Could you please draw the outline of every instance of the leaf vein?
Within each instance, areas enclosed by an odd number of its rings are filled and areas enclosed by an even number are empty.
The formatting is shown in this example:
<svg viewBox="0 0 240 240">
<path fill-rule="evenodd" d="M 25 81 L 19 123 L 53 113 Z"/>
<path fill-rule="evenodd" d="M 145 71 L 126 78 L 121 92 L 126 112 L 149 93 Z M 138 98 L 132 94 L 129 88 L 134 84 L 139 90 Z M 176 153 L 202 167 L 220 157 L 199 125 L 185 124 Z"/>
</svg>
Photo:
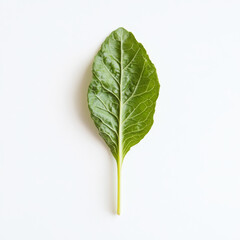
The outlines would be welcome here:
<svg viewBox="0 0 240 240">
<path fill-rule="evenodd" d="M 100 83 L 103 89 L 108 92 L 112 94 L 118 101 L 120 101 L 118 97 L 116 96 L 118 95 L 116 95 L 111 91 L 104 86 L 101 80 L 97 77 L 95 73 L 93 73 L 96 78 Z"/>
<path fill-rule="evenodd" d="M 109 110 L 101 98 L 97 95 L 96 96 L 96 97 L 103 105 L 105 109 L 97 107 L 100 109 L 105 111 L 109 113 L 113 116 L 118 120 L 118 118 L 114 113 Z"/>
<path fill-rule="evenodd" d="M 118 120 L 118 117 L 110 111 L 107 109 L 99 107 L 96 107 L 99 109 L 109 113 L 110 114 Z"/>
<path fill-rule="evenodd" d="M 140 47 L 139 47 L 134 56 L 130 61 L 124 68 L 123 70 L 127 69 L 129 65 L 133 62 L 138 53 L 140 49 Z"/>
<path fill-rule="evenodd" d="M 117 146 L 115 142 L 108 133 L 103 132 L 99 130 L 99 134 L 100 133 L 107 135 L 111 140 L 113 144 L 111 144 L 115 149 L 116 151 L 117 147 Z"/>
<path fill-rule="evenodd" d="M 102 59 L 103 64 L 111 76 L 118 85 L 119 85 L 119 83 L 117 79 L 115 77 L 111 72 Z"/>
<path fill-rule="evenodd" d="M 145 60 L 143 67 L 139 78 L 136 85 L 134 90 L 131 95 L 124 103 L 124 105 L 133 97 L 138 87 L 138 86 L 143 74 L 145 63 L 146 62 Z"/>
<path fill-rule="evenodd" d="M 115 130 L 107 124 L 100 118 L 94 114 L 92 112 L 92 115 L 101 121 L 103 125 L 104 125 L 111 130 L 118 136 L 118 133 L 115 131 L 117 130 Z"/>
</svg>

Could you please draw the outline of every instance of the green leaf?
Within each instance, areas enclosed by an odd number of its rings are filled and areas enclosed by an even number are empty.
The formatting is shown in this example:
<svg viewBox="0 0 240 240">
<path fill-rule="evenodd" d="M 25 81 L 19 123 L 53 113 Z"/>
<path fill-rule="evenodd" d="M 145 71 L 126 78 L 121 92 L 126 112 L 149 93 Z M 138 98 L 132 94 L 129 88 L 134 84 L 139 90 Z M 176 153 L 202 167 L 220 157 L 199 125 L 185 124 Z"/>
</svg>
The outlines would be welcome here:
<svg viewBox="0 0 240 240">
<path fill-rule="evenodd" d="M 139 142 L 149 131 L 153 123 L 153 117 L 155 110 L 155 106 L 159 93 L 160 86 L 155 68 L 142 44 L 137 41 L 132 33 L 122 28 L 118 28 L 109 35 L 103 43 L 100 50 L 95 57 L 92 69 L 93 77 L 88 90 L 88 103 L 92 118 L 102 137 L 105 140 L 117 162 L 118 168 L 118 209 L 117 213 L 120 214 L 120 182 L 121 168 L 123 160 L 130 148 Z"/>
</svg>

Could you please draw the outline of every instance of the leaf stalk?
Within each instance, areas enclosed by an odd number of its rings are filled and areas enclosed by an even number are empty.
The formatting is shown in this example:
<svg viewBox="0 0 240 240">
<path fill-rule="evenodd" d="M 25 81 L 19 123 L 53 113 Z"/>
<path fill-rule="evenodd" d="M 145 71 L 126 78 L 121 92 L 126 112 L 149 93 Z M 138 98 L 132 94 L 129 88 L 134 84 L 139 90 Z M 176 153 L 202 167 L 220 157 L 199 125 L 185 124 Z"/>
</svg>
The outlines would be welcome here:
<svg viewBox="0 0 240 240">
<path fill-rule="evenodd" d="M 121 209 L 121 164 L 119 160 L 118 159 L 117 169 L 118 175 L 117 173 L 118 177 L 118 186 L 117 190 L 118 188 L 117 193 L 117 214 L 120 215 Z"/>
</svg>

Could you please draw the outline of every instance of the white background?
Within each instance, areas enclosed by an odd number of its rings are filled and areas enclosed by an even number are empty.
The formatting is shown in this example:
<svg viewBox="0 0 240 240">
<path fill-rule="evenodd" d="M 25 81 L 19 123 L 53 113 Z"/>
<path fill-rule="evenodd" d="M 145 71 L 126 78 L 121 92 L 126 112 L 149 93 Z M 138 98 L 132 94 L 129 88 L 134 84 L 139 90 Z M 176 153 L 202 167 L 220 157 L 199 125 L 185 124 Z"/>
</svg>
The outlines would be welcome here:
<svg viewBox="0 0 240 240">
<path fill-rule="evenodd" d="M 136 0 L 106 1 L 88 0 L 56 0 L 34 1 L 0 0 L 0 240 L 92 240 L 96 239 L 113 240 L 133 239 L 170 240 L 240 240 L 240 26 L 240 2 L 228 0 L 184 1 Z M 154 125 L 148 135 L 126 155 L 123 167 L 122 214 L 119 218 L 116 214 L 116 169 L 115 162 L 104 142 L 99 136 L 89 115 L 86 98 L 87 89 L 91 78 L 91 66 L 93 59 L 101 44 L 110 32 L 121 26 L 134 33 L 136 37 L 146 48 L 157 69 L 161 85 L 160 96 L 157 103 Z"/>
</svg>

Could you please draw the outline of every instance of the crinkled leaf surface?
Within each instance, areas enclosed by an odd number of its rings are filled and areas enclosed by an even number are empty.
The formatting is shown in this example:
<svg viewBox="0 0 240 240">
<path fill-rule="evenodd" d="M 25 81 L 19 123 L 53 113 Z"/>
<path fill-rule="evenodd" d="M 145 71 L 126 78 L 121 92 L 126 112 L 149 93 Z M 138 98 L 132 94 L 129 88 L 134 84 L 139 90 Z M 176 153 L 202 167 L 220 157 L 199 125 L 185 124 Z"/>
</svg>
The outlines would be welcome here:
<svg viewBox="0 0 240 240">
<path fill-rule="evenodd" d="M 107 144 L 116 160 L 122 162 L 124 157 L 131 147 L 139 142 L 149 131 L 153 123 L 153 117 L 157 98 L 158 98 L 160 86 L 155 68 L 141 43 L 137 42 L 133 34 L 123 28 L 119 28 L 110 34 L 103 43 L 100 50 L 95 57 L 92 70 L 93 76 L 88 92 L 88 103 L 92 118 L 100 134 Z"/>
</svg>

